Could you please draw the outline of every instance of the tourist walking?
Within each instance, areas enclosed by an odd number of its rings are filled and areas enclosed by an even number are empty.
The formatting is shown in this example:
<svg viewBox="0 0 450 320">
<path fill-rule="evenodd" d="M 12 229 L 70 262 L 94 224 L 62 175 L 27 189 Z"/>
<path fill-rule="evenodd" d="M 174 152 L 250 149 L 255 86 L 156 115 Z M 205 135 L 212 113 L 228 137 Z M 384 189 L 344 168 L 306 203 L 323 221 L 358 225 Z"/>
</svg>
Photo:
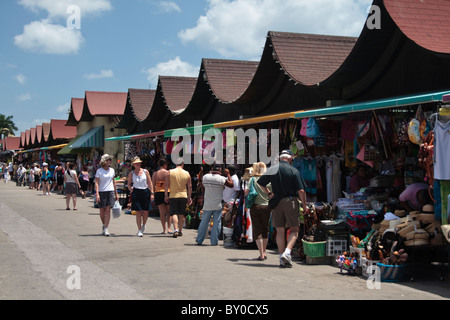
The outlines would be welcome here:
<svg viewBox="0 0 450 320">
<path fill-rule="evenodd" d="M 48 168 L 48 164 L 44 162 L 43 165 L 43 167 L 41 175 L 41 179 L 43 195 L 50 195 L 50 189 L 51 173 L 49 169 Z"/>
<path fill-rule="evenodd" d="M 172 223 L 172 219 L 170 215 L 169 208 L 169 204 L 165 198 L 165 184 L 166 178 L 169 174 L 167 161 L 165 159 L 161 159 L 158 163 L 159 167 L 159 170 L 155 172 L 152 177 L 152 182 L 154 190 L 154 201 L 157 206 L 159 211 L 161 224 L 163 229 L 163 234 L 170 233 L 172 232 L 170 228 Z M 170 194 L 170 189 L 168 189 L 168 193 Z"/>
<path fill-rule="evenodd" d="M 42 171 L 39 164 L 37 164 L 36 163 L 34 172 L 35 178 L 35 187 L 37 191 L 39 191 L 41 186 L 41 177 Z"/>
<path fill-rule="evenodd" d="M 184 163 L 182 162 L 177 165 L 175 169 L 171 169 L 166 177 L 165 188 L 165 200 L 169 202 L 169 211 L 172 218 L 174 229 L 173 237 L 176 238 L 183 235 L 182 230 L 184 224 L 186 211 L 186 205 L 192 203 L 191 195 L 192 185 L 190 173 L 183 169 Z M 170 198 L 169 195 L 169 188 L 170 190 Z"/>
<path fill-rule="evenodd" d="M 307 188 L 297 169 L 292 166 L 293 157 L 291 151 L 287 150 L 281 153 L 279 164 L 270 167 L 264 175 L 259 178 L 257 182 L 261 188 L 269 197 L 269 206 L 272 210 L 272 223 L 276 230 L 276 241 L 280 257 L 280 267 L 292 267 L 291 251 L 295 244 L 298 238 L 299 228 L 299 198 L 301 201 L 304 214 L 307 209 L 305 188 Z M 285 240 L 286 227 L 290 229 L 289 238 Z M 266 187 L 271 182 L 272 192 Z"/>
<path fill-rule="evenodd" d="M 253 163 L 252 170 L 252 176 L 249 181 L 248 186 L 244 191 L 246 197 L 251 190 L 257 193 L 253 204 L 250 209 L 250 213 L 254 239 L 260 254 L 257 259 L 261 261 L 267 259 L 266 249 L 267 249 L 269 230 L 269 223 L 271 210 L 269 206 L 269 201 L 268 194 L 262 190 L 262 187 L 257 183 L 260 178 L 266 171 L 266 166 L 263 162 Z M 271 192 L 271 184 L 269 183 L 266 188 Z"/>
<path fill-rule="evenodd" d="M 153 185 L 148 170 L 141 168 L 142 161 L 139 157 L 135 157 L 132 161 L 133 170 L 129 173 L 127 181 L 128 186 L 131 196 L 131 210 L 136 211 L 136 221 L 138 229 L 137 237 L 143 237 L 143 236 L 148 218 L 148 213 L 151 199 L 153 199 L 154 192 L 153 191 Z"/>
<path fill-rule="evenodd" d="M 75 163 L 68 163 L 68 170 L 65 171 L 64 177 L 66 201 L 66 210 L 70 210 L 70 200 L 72 197 L 73 206 L 73 210 L 77 210 L 76 203 L 77 205 L 77 197 L 78 189 L 81 187 L 77 178 L 77 174 L 75 168 Z"/>
<path fill-rule="evenodd" d="M 99 207 L 100 211 L 100 217 L 102 224 L 102 235 L 109 236 L 110 234 L 108 230 L 109 225 L 111 216 L 111 209 L 114 205 L 114 204 L 118 199 L 118 195 L 115 180 L 114 181 L 115 174 L 115 170 L 110 167 L 112 162 L 112 157 L 106 154 L 101 157 L 100 168 L 96 171 L 95 180 L 95 189 L 96 201 Z"/>
<path fill-rule="evenodd" d="M 81 189 L 82 198 L 85 199 L 86 197 L 87 192 L 89 184 L 89 173 L 86 165 L 83 165 L 82 170 L 81 170 L 78 178 L 80 183 Z"/>
<path fill-rule="evenodd" d="M 209 223 L 212 216 L 213 222 L 210 237 L 210 242 L 212 246 L 217 246 L 221 229 L 222 205 L 222 201 L 223 191 L 225 187 L 233 188 L 233 181 L 227 168 L 224 170 L 224 174 L 222 176 L 222 170 L 220 165 L 214 164 L 211 168 L 210 172 L 204 175 L 202 179 L 202 183 L 205 189 L 204 202 L 203 206 L 202 219 L 198 229 L 198 233 L 196 239 L 197 244 L 202 245 L 208 231 Z"/>
</svg>

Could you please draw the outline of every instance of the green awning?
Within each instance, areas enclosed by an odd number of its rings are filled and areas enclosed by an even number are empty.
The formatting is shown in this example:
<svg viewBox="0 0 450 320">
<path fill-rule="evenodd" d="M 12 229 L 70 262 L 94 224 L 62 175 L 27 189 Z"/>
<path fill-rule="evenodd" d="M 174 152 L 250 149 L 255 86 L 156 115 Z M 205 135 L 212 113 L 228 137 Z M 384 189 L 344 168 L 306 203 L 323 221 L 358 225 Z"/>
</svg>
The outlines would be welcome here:
<svg viewBox="0 0 450 320">
<path fill-rule="evenodd" d="M 105 140 L 104 135 L 104 126 L 100 126 L 100 127 L 93 128 L 91 129 L 82 136 L 76 141 L 73 143 L 69 143 L 69 148 L 73 149 L 82 148 L 89 148 L 104 147 Z"/>
<path fill-rule="evenodd" d="M 80 139 L 82 137 L 77 137 L 73 139 L 64 147 L 56 154 L 60 155 L 75 154 L 77 154 L 77 150 L 72 149 L 71 146 L 72 145 Z"/>
<path fill-rule="evenodd" d="M 295 114 L 295 118 L 302 118 L 324 116 L 357 112 L 369 111 L 378 109 L 399 107 L 424 103 L 438 102 L 443 100 L 443 96 L 450 93 L 450 91 L 439 92 L 400 97 L 389 99 L 378 100 L 354 104 L 351 104 L 333 107 L 326 107 L 318 109 L 301 111 Z"/>
<path fill-rule="evenodd" d="M 221 130 L 217 128 L 216 127 L 215 129 L 213 124 L 207 124 L 209 125 L 198 126 L 183 128 L 167 130 L 164 133 L 164 137 L 166 138 L 171 137 L 174 131 L 177 130 L 184 130 L 188 131 L 191 135 L 195 134 L 197 131 L 202 133 L 202 134 L 206 132 L 208 129 L 212 129 Z"/>
<path fill-rule="evenodd" d="M 119 141 L 134 140 L 131 138 L 142 135 L 143 134 L 134 134 L 132 135 L 118 136 L 116 137 L 106 138 L 105 141 Z"/>
</svg>

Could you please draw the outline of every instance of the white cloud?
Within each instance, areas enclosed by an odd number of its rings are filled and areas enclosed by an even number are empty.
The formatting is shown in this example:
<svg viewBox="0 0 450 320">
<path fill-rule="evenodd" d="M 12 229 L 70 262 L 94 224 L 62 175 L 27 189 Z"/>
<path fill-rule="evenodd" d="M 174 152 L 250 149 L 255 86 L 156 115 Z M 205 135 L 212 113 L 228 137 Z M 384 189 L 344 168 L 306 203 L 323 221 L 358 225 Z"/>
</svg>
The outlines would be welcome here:
<svg viewBox="0 0 450 320">
<path fill-rule="evenodd" d="M 73 21 L 73 11 L 67 10 L 74 5 L 80 8 L 79 17 L 75 20 L 80 20 L 87 16 L 96 15 L 106 11 L 112 10 L 112 6 L 110 0 L 19 0 L 19 4 L 27 9 L 37 13 L 41 11 L 46 11 L 48 15 L 46 19 L 32 22 L 24 26 L 24 32 L 14 38 L 14 43 L 19 47 L 27 51 L 49 54 L 71 54 L 78 53 L 84 41 L 81 31 L 71 28 Z M 81 25 L 81 21 L 76 21 L 80 23 L 75 26 Z"/>
<path fill-rule="evenodd" d="M 112 70 L 102 70 L 98 73 L 95 73 L 85 74 L 84 77 L 89 80 L 99 79 L 106 78 L 110 78 L 114 77 L 114 74 Z"/>
<path fill-rule="evenodd" d="M 179 38 L 186 44 L 191 42 L 206 48 L 216 51 L 225 57 L 237 57 L 244 58 L 260 56 L 264 45 L 266 36 L 268 31 L 275 31 L 353 36 L 359 36 L 367 16 L 367 8 L 373 0 L 286 0 L 282 1 L 276 0 L 208 0 L 208 8 L 206 14 L 199 18 L 195 27 L 179 31 Z"/>
<path fill-rule="evenodd" d="M 21 74 L 19 74 L 14 77 L 14 78 L 18 83 L 23 85 L 25 84 L 27 79 L 25 75 Z"/>
<path fill-rule="evenodd" d="M 178 4 L 172 1 L 160 1 L 158 4 L 159 7 L 161 11 L 166 12 L 174 12 L 172 11 L 180 12 L 182 11 Z"/>
<path fill-rule="evenodd" d="M 152 88 L 157 86 L 159 76 L 174 76 L 193 77 L 197 77 L 199 73 L 199 67 L 195 67 L 188 63 L 181 60 L 180 57 L 175 57 L 177 58 L 168 61 L 157 64 L 155 67 L 147 69 L 142 70 L 143 73 L 147 74 L 147 78 Z"/>
<path fill-rule="evenodd" d="M 31 95 L 29 93 L 25 93 L 25 94 L 20 95 L 17 97 L 20 102 L 24 102 L 30 100 L 31 100 Z"/>
<path fill-rule="evenodd" d="M 66 104 L 60 105 L 56 108 L 56 112 L 64 114 L 68 114 L 70 109 L 70 103 L 64 103 Z"/>
<path fill-rule="evenodd" d="M 36 21 L 24 26 L 24 31 L 21 35 L 17 35 L 14 39 L 14 43 L 19 47 L 27 51 L 48 54 L 75 54 L 79 52 L 81 45 L 85 42 L 80 31 L 73 29 L 69 29 L 64 26 L 54 24 L 50 24 L 48 20 L 43 20 L 41 21 Z"/>
<path fill-rule="evenodd" d="M 32 11 L 37 13 L 42 10 L 48 12 L 48 18 L 54 20 L 52 19 L 63 18 L 65 21 L 68 17 L 67 10 L 69 6 L 74 5 L 80 7 L 82 17 L 86 15 L 95 15 L 104 12 L 112 10 L 112 6 L 110 0 L 20 0 L 19 4 L 28 9 Z"/>
</svg>

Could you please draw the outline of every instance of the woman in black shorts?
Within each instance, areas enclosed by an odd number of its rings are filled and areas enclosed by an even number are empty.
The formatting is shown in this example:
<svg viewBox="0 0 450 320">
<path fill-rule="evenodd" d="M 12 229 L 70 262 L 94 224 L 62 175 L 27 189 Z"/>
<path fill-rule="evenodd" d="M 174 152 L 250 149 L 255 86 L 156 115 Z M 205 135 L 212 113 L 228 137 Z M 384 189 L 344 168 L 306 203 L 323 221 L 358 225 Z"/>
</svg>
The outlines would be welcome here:
<svg viewBox="0 0 450 320">
<path fill-rule="evenodd" d="M 142 162 L 139 157 L 135 157 L 132 162 L 134 169 L 129 173 L 127 181 L 128 181 L 128 188 L 131 194 L 132 205 L 131 209 L 136 211 L 136 221 L 138 229 L 138 237 L 142 237 L 145 230 L 146 223 L 148 219 L 148 213 L 151 199 L 153 196 L 153 187 L 150 176 L 148 170 L 140 168 Z"/>
</svg>

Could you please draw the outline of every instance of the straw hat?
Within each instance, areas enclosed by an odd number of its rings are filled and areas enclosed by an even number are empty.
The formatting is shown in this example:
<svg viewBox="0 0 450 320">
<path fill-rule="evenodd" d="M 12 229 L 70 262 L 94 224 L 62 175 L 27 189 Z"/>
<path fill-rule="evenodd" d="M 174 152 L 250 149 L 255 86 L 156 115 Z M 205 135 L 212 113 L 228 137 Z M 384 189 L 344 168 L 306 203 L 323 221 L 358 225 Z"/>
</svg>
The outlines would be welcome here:
<svg viewBox="0 0 450 320">
<path fill-rule="evenodd" d="M 136 158 L 133 158 L 131 165 L 137 164 L 138 163 L 142 163 L 142 160 L 138 157 L 134 157 Z"/>
<path fill-rule="evenodd" d="M 112 159 L 112 156 L 108 155 L 109 154 L 105 154 L 101 157 L 100 164 L 102 166 L 107 161 Z"/>
<path fill-rule="evenodd" d="M 429 204 L 425 204 L 427 205 L 424 205 L 422 209 L 422 213 L 434 213 L 434 206 Z"/>
</svg>

